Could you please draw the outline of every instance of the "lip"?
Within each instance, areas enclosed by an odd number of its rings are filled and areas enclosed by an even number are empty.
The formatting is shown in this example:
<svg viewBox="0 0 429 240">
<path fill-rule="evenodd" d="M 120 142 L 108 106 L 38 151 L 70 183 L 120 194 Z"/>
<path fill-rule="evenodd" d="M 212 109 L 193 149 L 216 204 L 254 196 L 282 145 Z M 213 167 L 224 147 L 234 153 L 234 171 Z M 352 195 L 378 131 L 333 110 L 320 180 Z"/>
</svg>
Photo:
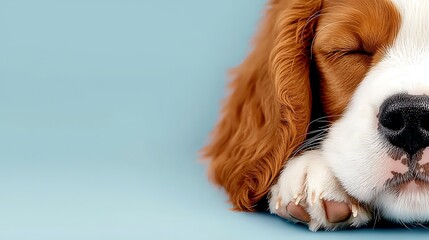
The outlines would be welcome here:
<svg viewBox="0 0 429 240">
<path fill-rule="evenodd" d="M 391 172 L 393 176 L 384 182 L 384 188 L 387 190 L 393 190 L 397 192 L 407 191 L 409 190 L 420 191 L 422 190 L 429 191 L 429 147 L 420 150 L 414 154 L 410 155 L 402 150 L 395 147 L 389 148 L 388 155 L 395 161 L 401 161 L 400 164 L 403 168 L 392 171 Z M 428 156 L 424 157 L 425 153 Z"/>
<path fill-rule="evenodd" d="M 392 178 L 386 181 L 385 185 L 384 185 L 386 189 L 393 189 L 401 192 L 407 189 L 424 190 L 428 190 L 429 188 L 429 175 L 425 174 L 426 173 L 412 172 L 407 172 L 403 174 L 397 174 Z"/>
<path fill-rule="evenodd" d="M 400 184 L 395 187 L 396 189 L 397 190 L 402 192 L 404 191 L 411 190 L 418 191 L 425 190 L 425 191 L 429 189 L 429 182 L 417 180 L 414 180 Z"/>
</svg>

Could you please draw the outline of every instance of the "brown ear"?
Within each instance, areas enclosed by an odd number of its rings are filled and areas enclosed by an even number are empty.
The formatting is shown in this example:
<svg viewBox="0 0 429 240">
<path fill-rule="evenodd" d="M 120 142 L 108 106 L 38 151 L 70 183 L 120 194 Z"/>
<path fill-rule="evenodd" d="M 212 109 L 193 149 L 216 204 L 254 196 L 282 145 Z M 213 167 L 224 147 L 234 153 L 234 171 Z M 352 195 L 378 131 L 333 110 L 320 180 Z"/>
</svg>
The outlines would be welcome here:
<svg viewBox="0 0 429 240">
<path fill-rule="evenodd" d="M 233 73 L 234 78 L 231 84 L 232 93 L 224 106 L 222 118 L 213 133 L 213 142 L 203 149 L 204 156 L 212 160 L 209 169 L 212 180 L 225 189 L 235 210 L 248 211 L 254 211 L 259 201 L 264 198 L 277 178 L 282 167 L 290 155 L 305 139 L 308 125 L 311 117 L 310 58 L 310 49 L 316 22 L 311 19 L 321 8 L 321 0 L 271 0 L 262 28 L 255 40 L 255 47 L 248 57 Z"/>
</svg>

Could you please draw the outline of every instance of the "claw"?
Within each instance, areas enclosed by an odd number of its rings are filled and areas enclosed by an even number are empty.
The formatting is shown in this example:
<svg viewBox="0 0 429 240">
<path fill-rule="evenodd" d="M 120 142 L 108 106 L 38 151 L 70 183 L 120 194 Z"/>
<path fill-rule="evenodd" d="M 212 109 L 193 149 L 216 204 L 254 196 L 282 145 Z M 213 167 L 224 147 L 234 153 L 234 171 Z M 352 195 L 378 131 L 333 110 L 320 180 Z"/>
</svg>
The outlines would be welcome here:
<svg viewBox="0 0 429 240">
<path fill-rule="evenodd" d="M 314 205 L 316 202 L 316 193 L 314 192 L 312 192 L 311 196 L 310 207 Z"/>
<path fill-rule="evenodd" d="M 298 196 L 295 201 L 295 205 L 298 205 L 302 198 L 302 196 Z"/>
<path fill-rule="evenodd" d="M 356 218 L 358 214 L 357 206 L 354 204 L 352 204 L 351 209 L 353 217 L 355 217 Z"/>
<path fill-rule="evenodd" d="M 324 191 L 320 192 L 319 196 L 319 200 L 323 200 L 323 192 Z"/>
<path fill-rule="evenodd" d="M 281 202 L 282 201 L 280 197 L 279 199 L 277 199 L 275 207 L 276 211 L 277 210 L 280 208 Z"/>
</svg>

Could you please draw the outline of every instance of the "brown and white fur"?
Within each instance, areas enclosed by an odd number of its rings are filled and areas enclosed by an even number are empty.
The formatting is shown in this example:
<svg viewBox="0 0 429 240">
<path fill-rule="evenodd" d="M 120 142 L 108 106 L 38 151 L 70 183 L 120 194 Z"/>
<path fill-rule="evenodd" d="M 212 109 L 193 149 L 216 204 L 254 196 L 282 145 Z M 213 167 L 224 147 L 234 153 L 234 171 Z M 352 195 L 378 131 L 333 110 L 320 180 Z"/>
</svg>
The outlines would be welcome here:
<svg viewBox="0 0 429 240">
<path fill-rule="evenodd" d="M 254 42 L 254 49 L 240 66 L 234 70 L 231 85 L 231 93 L 224 106 L 221 119 L 213 133 L 213 140 L 204 150 L 205 156 L 210 159 L 210 175 L 214 182 L 225 189 L 235 210 L 254 211 L 259 209 L 264 199 L 268 198 L 270 212 L 296 222 L 286 209 L 288 204 L 295 203 L 303 208 L 309 215 L 308 225 L 311 230 L 358 226 L 368 223 L 376 211 L 385 218 L 400 222 L 429 222 L 429 184 L 423 180 L 419 181 L 411 179 L 395 189 L 387 187 L 385 183 L 395 176 L 408 171 L 408 165 L 398 160 L 401 156 L 395 157 L 391 154 L 392 148 L 379 131 L 379 112 L 384 100 L 396 94 L 424 95 L 429 93 L 429 0 L 270 0 L 261 29 Z M 310 121 L 322 121 L 314 118 L 315 101 L 320 103 L 330 127 L 321 131 L 320 146 L 315 148 L 308 137 Z M 342 202 L 351 208 L 352 215 L 340 222 L 332 223 L 327 220 L 324 201 Z M 429 163 L 429 151 L 422 149 L 419 162 L 421 166 Z"/>
</svg>

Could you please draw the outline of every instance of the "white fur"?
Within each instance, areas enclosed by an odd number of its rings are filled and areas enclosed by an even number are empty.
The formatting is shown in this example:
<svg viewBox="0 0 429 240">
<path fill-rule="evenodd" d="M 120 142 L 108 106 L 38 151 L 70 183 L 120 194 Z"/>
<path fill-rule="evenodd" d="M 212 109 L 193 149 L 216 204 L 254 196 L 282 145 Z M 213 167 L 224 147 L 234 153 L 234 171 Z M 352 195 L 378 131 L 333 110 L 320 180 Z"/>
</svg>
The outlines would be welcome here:
<svg viewBox="0 0 429 240">
<path fill-rule="evenodd" d="M 270 200 L 270 208 L 272 212 L 277 213 L 273 202 L 280 198 L 284 202 L 293 201 L 293 196 L 298 193 L 303 194 L 312 220 L 309 225 L 313 230 L 322 227 L 329 229 L 346 225 L 353 225 L 357 226 L 368 221 L 367 215 L 363 212 L 360 218 L 350 219 L 344 223 L 334 225 L 327 223 L 324 215 L 323 208 L 319 203 L 308 207 L 308 199 L 313 192 L 325 199 L 332 199 L 349 202 L 348 197 L 344 194 L 344 190 L 359 201 L 371 205 L 386 218 L 400 222 L 429 222 L 429 192 L 422 192 L 404 191 L 397 195 L 382 189 L 384 178 L 379 177 L 385 173 L 391 163 L 385 156 L 387 151 L 377 129 L 377 116 L 380 106 L 386 98 L 396 93 L 425 94 L 429 95 L 429 0 L 392 0 L 401 15 L 402 20 L 399 32 L 394 42 L 383 59 L 369 71 L 353 96 L 352 100 L 342 118 L 333 124 L 327 137 L 322 144 L 320 151 L 306 153 L 300 157 L 290 160 L 282 173 L 278 182 L 272 189 L 272 196 Z"/>
<path fill-rule="evenodd" d="M 310 230 L 315 231 L 322 227 L 323 229 L 332 230 L 347 226 L 352 226 L 357 227 L 369 222 L 369 215 L 365 209 L 352 201 L 341 187 L 327 165 L 327 161 L 323 159 L 322 152 L 318 150 L 312 150 L 300 156 L 289 160 L 284 169 L 277 184 L 273 186 L 271 190 L 270 207 L 271 213 L 279 215 L 296 223 L 296 220 L 290 216 L 286 210 L 287 204 L 300 204 L 305 208 L 311 217 L 311 221 L 308 223 Z M 323 200 L 329 200 L 347 203 L 354 212 L 349 219 L 340 223 L 329 223 L 326 217 Z"/>
</svg>

